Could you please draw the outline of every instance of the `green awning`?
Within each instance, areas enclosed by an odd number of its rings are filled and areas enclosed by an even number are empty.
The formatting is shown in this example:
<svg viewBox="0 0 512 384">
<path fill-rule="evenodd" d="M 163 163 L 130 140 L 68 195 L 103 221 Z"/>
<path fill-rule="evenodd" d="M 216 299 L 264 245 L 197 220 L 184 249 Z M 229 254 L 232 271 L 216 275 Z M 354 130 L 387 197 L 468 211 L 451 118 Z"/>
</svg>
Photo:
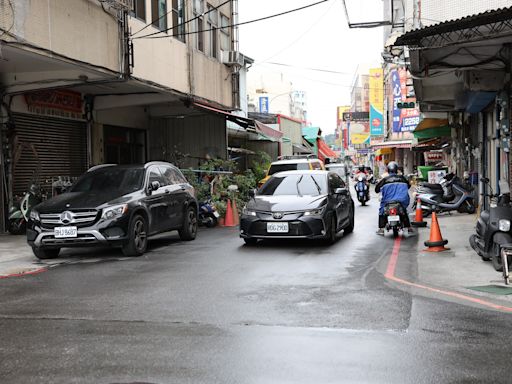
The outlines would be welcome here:
<svg viewBox="0 0 512 384">
<path fill-rule="evenodd" d="M 448 124 L 443 126 L 429 128 L 421 130 L 415 130 L 413 133 L 414 137 L 418 139 L 427 139 L 441 137 L 447 137 L 451 136 L 451 128 Z"/>
</svg>

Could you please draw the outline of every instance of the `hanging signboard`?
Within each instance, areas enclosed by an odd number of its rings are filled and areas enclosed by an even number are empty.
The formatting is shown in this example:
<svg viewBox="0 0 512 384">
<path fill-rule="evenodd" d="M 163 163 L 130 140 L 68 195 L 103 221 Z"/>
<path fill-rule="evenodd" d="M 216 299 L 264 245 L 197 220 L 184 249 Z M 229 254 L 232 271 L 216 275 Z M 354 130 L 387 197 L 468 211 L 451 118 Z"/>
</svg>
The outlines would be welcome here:
<svg viewBox="0 0 512 384">
<path fill-rule="evenodd" d="M 370 134 L 379 136 L 384 135 L 383 112 L 384 109 L 383 68 L 374 68 L 370 69 L 369 84 L 369 93 L 370 115 Z"/>
</svg>

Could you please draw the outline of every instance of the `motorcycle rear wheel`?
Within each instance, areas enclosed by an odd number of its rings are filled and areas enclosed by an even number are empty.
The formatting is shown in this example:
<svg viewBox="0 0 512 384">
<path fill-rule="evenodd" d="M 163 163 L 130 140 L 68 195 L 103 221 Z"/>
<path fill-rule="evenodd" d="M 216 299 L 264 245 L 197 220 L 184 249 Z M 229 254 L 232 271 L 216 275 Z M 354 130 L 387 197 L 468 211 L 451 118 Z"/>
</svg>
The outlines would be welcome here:
<svg viewBox="0 0 512 384">
<path fill-rule="evenodd" d="M 8 227 L 8 232 L 13 235 L 21 235 L 25 233 L 26 231 L 26 221 L 22 218 L 20 219 L 15 219 L 9 220 Z"/>
<path fill-rule="evenodd" d="M 395 226 L 394 228 L 393 226 L 393 237 L 396 238 L 399 236 L 399 228 Z"/>
</svg>

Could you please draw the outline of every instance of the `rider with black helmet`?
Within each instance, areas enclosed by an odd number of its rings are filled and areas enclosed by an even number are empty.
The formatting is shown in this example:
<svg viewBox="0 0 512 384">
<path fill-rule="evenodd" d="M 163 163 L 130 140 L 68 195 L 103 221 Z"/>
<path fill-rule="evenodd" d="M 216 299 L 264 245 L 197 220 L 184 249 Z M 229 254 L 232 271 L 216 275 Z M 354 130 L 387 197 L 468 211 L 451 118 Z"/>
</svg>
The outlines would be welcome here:
<svg viewBox="0 0 512 384">
<path fill-rule="evenodd" d="M 379 212 L 379 228 L 376 234 L 384 235 L 384 228 L 386 225 L 386 217 L 384 214 L 384 207 L 389 203 L 395 201 L 400 202 L 406 211 L 410 201 L 408 190 L 410 187 L 409 181 L 402 175 L 398 175 L 399 167 L 395 161 L 390 161 L 387 166 L 388 175 L 381 180 L 375 187 L 375 192 L 378 193 L 382 192 L 382 197 Z M 404 221 L 404 226 L 408 227 L 408 233 L 413 233 L 408 216 L 405 214 Z"/>
</svg>

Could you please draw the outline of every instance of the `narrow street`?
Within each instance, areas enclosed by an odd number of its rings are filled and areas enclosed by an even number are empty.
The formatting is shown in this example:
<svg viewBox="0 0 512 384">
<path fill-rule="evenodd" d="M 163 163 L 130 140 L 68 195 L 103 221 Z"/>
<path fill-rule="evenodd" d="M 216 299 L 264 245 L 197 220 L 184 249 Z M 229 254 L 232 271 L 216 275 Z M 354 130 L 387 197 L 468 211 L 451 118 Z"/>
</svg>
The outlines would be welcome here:
<svg viewBox="0 0 512 384">
<path fill-rule="evenodd" d="M 394 241 L 389 234 L 384 239 L 374 234 L 378 201 L 373 197 L 370 206 L 356 208 L 356 228 L 353 234 L 343 237 L 333 246 L 307 242 L 263 242 L 254 247 L 245 246 L 234 228 L 203 229 L 194 242 L 180 242 L 172 232 L 152 241 L 150 252 L 141 258 L 115 260 L 116 251 L 108 250 L 109 261 L 64 265 L 37 275 L 0 280 L 0 328 L 3 334 L 0 349 L 0 376 L 5 383 L 189 383 L 360 382 L 365 383 L 508 382 L 509 359 L 504 358 L 511 338 L 505 330 L 509 329 L 510 315 L 447 302 L 434 298 L 412 295 L 386 280 L 384 274 Z M 399 270 L 403 278 L 415 279 L 416 259 L 408 256 L 407 248 L 414 246 L 419 237 L 402 239 Z M 90 257 L 97 261 L 100 251 L 94 250 Z"/>
</svg>

